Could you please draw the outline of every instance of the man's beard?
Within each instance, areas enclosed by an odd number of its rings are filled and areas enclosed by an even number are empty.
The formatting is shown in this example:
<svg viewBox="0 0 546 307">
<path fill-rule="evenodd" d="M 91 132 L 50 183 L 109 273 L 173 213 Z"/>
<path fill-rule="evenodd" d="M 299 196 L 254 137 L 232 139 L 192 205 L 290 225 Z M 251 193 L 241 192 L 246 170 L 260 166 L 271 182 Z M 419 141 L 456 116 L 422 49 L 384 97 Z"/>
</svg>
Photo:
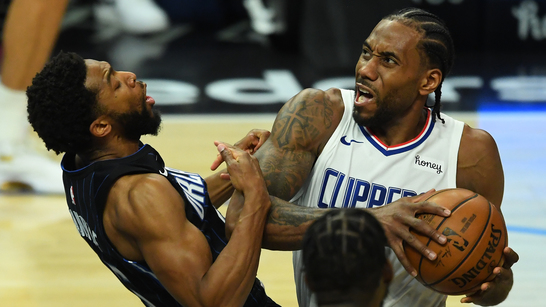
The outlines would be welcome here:
<svg viewBox="0 0 546 307">
<path fill-rule="evenodd" d="M 377 107 L 374 114 L 370 118 L 365 118 L 361 116 L 357 106 L 353 106 L 353 118 L 358 125 L 368 127 L 368 128 L 381 127 L 389 123 L 392 119 L 396 117 L 396 111 L 391 108 L 396 104 L 395 98 L 397 93 L 395 92 L 382 99 L 378 95 L 376 98 L 376 103 Z"/>
<path fill-rule="evenodd" d="M 121 113 L 111 114 L 123 129 L 123 134 L 127 139 L 138 140 L 143 135 L 157 135 L 160 129 L 161 121 L 161 115 L 158 110 L 152 109 L 153 117 L 146 108 L 145 99 L 144 101 L 141 112 L 136 111 L 120 114 Z"/>
</svg>

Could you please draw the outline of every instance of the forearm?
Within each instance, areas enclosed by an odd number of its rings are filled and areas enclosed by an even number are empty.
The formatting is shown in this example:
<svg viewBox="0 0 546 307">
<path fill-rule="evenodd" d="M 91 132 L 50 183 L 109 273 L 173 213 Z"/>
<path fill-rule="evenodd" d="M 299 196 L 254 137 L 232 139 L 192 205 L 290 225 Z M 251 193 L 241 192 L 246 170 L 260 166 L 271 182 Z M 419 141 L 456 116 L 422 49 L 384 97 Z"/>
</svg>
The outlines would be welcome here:
<svg viewBox="0 0 546 307">
<path fill-rule="evenodd" d="M 212 203 L 215 208 L 219 208 L 223 204 L 233 195 L 234 189 L 232 185 L 230 180 L 221 179 L 220 174 L 226 172 L 225 168 L 224 170 L 216 172 L 212 175 L 208 176 L 205 180 L 207 184 L 207 189 L 209 192 L 209 196 Z"/>
<path fill-rule="evenodd" d="M 310 208 L 296 205 L 272 196 L 270 196 L 272 205 L 269 214 L 265 231 L 262 247 L 272 250 L 296 250 L 301 249 L 302 240 L 305 233 L 309 226 L 329 209 Z"/>
<path fill-rule="evenodd" d="M 207 273 L 205 283 L 214 292 L 215 302 L 220 306 L 230 306 L 239 304 L 245 300 L 254 282 L 257 272 L 261 249 L 262 240 L 267 216 L 270 206 L 269 199 L 266 193 L 262 191 L 262 193 L 245 193 L 244 204 L 235 224 L 234 230 L 228 243 L 211 267 Z M 234 195 L 236 198 L 240 192 L 236 191 Z"/>
<path fill-rule="evenodd" d="M 271 208 L 268 215 L 263 238 L 262 247 L 271 250 L 283 250 L 288 251 L 301 249 L 301 245 L 305 232 L 312 222 L 325 213 L 327 209 L 323 209 L 304 207 L 293 204 L 273 196 L 269 196 L 271 203 Z M 226 219 L 226 233 L 229 238 L 235 226 L 243 207 L 244 198 L 239 194 L 235 193 L 231 199 L 227 212 Z"/>
</svg>

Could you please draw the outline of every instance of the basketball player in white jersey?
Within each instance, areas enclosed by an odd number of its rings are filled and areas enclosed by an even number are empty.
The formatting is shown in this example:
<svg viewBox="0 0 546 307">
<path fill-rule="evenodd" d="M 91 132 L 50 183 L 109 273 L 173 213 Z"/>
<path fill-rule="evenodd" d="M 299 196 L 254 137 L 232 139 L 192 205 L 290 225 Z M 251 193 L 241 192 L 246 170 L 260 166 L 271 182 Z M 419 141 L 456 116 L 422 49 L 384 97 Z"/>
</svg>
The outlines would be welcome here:
<svg viewBox="0 0 546 307">
<path fill-rule="evenodd" d="M 264 246 L 277 249 L 301 249 L 301 235 L 305 228 L 326 208 L 366 208 L 383 224 L 389 244 L 388 254 L 395 273 L 384 304 L 388 306 L 445 306 L 446 296 L 424 287 L 413 277 L 416 273 L 404 254 L 404 242 L 432 260 L 438 256 L 414 238 L 408 230 L 412 228 L 429 236 L 440 243 L 446 243 L 446 238 L 414 216 L 418 213 L 425 212 L 446 216 L 450 213 L 439 206 L 426 202 L 416 203 L 425 197 L 408 198 L 431 190 L 457 187 L 469 189 L 482 195 L 499 207 L 502 203 L 504 184 L 503 170 L 495 141 L 486 131 L 472 128 L 440 112 L 441 86 L 453 63 L 453 43 L 446 25 L 436 16 L 419 9 L 409 8 L 388 16 L 381 20 L 363 44 L 362 52 L 355 69 L 356 83 L 355 90 L 330 89 L 326 91 L 311 89 L 303 90 L 284 105 L 273 124 L 271 136 L 257 154 L 270 194 L 285 201 L 274 200 Z M 505 248 L 506 263 L 502 266 L 494 268 L 495 280 L 481 284 L 481 290 L 463 297 L 461 302 L 495 306 L 506 298 L 513 284 L 512 266 L 519 257 L 511 248 Z M 300 307 L 316 306 L 316 302 L 304 281 L 300 251 L 294 253 L 294 271 Z M 431 108 L 426 107 L 427 97 L 435 92 L 435 105 Z M 291 206 L 286 200 L 296 203 L 299 207 Z"/>
</svg>

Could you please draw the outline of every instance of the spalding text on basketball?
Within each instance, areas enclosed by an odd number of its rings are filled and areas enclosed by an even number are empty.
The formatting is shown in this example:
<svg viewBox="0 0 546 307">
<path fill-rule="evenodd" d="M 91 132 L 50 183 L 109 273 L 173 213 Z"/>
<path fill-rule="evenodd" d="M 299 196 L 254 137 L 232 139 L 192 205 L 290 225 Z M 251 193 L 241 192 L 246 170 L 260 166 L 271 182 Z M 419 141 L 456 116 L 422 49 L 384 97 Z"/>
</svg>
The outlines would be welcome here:
<svg viewBox="0 0 546 307">
<path fill-rule="evenodd" d="M 493 261 L 491 261 L 492 255 L 495 251 L 499 244 L 503 235 L 502 229 L 496 229 L 494 224 L 491 224 L 491 232 L 490 237 L 487 248 L 478 262 L 469 270 L 465 273 L 458 277 L 452 278 L 449 280 L 460 288 L 462 288 L 469 282 L 476 278 L 484 268 L 492 269 L 497 264 Z"/>
</svg>

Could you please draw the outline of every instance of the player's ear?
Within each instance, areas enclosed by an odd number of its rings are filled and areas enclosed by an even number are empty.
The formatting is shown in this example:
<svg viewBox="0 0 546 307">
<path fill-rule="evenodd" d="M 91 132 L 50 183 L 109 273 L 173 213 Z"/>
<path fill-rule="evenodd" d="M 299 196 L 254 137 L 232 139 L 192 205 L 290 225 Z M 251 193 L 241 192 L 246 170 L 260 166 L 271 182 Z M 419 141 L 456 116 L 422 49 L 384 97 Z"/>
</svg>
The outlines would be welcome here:
<svg viewBox="0 0 546 307">
<path fill-rule="evenodd" d="M 434 68 L 426 71 L 421 81 L 419 89 L 420 94 L 424 96 L 428 95 L 436 90 L 440 84 L 442 80 L 442 73 L 439 68 Z"/>
<path fill-rule="evenodd" d="M 105 115 L 101 115 L 96 119 L 92 122 L 89 128 L 90 131 L 93 136 L 101 138 L 107 135 L 111 132 L 112 128 L 112 126 L 110 122 L 109 117 Z"/>
</svg>

